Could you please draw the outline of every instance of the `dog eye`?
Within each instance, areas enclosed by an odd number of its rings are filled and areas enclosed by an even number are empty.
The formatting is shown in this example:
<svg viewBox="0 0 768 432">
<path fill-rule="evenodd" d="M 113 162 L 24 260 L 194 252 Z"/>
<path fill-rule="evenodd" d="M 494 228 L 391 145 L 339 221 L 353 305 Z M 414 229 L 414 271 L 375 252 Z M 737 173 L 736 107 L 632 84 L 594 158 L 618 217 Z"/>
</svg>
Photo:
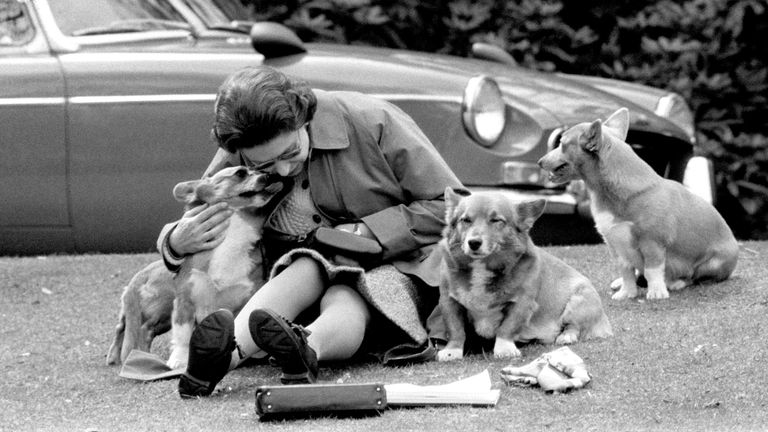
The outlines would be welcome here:
<svg viewBox="0 0 768 432">
<path fill-rule="evenodd" d="M 459 219 L 459 223 L 460 222 L 464 224 L 471 224 L 472 222 L 471 218 L 464 216 Z"/>
<path fill-rule="evenodd" d="M 241 178 L 246 178 L 248 174 L 248 170 L 244 168 L 240 168 L 242 169 L 239 169 L 233 174 L 237 177 L 243 179 Z"/>
<path fill-rule="evenodd" d="M 491 219 L 491 223 L 496 224 L 494 225 L 505 226 L 506 224 L 506 220 L 502 218 L 500 218 L 496 217 L 498 218 L 493 218 Z"/>
</svg>

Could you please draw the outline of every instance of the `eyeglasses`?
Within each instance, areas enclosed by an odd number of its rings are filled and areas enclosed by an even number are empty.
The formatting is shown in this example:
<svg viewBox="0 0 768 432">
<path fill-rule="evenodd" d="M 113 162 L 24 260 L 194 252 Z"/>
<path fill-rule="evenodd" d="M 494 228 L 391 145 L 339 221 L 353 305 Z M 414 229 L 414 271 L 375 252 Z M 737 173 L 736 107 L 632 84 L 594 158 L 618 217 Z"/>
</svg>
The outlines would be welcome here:
<svg viewBox="0 0 768 432">
<path fill-rule="evenodd" d="M 241 150 L 240 155 L 247 166 L 257 171 L 264 171 L 274 166 L 277 162 L 288 161 L 295 158 L 300 155 L 302 151 L 301 140 L 301 128 L 296 131 L 297 135 L 297 139 L 293 143 L 293 144 L 282 153 L 276 157 L 270 160 L 261 162 L 255 162 L 250 159 Z"/>
<path fill-rule="evenodd" d="M 255 162 L 251 160 L 241 151 L 240 152 L 241 157 L 246 166 L 257 171 L 263 171 L 269 169 L 277 162 L 290 160 L 300 155 L 302 151 L 300 131 L 306 126 L 303 126 L 297 130 L 297 138 L 290 147 L 277 157 L 267 161 L 261 162 Z M 220 145 L 225 147 L 229 145 L 230 141 L 241 139 L 241 134 L 237 133 L 231 134 L 221 135 L 220 136 L 215 126 L 211 130 L 211 135 Z"/>
</svg>

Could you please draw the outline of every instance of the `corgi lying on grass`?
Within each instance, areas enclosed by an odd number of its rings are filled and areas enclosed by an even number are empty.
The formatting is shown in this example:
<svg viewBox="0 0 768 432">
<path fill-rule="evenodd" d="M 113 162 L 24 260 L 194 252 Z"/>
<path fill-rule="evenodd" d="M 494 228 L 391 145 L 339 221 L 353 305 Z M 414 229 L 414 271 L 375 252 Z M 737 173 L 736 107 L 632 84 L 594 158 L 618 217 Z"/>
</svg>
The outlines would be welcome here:
<svg viewBox="0 0 768 432">
<path fill-rule="evenodd" d="M 477 193 L 462 197 L 449 188 L 445 191 L 446 211 L 446 225 L 440 245 L 443 249 L 442 279 L 440 285 L 440 305 L 448 336 L 448 343 L 437 355 L 439 362 L 463 358 L 466 335 L 465 323 L 472 325 L 476 334 L 485 339 L 495 339 L 493 356 L 505 358 L 521 356 L 515 342 L 537 341 L 545 343 L 570 344 L 586 338 L 612 336 L 612 330 L 598 294 L 589 280 L 564 262 L 534 245 L 528 232 L 545 208 L 545 200 L 517 203 L 502 194 L 490 192 Z"/>
<path fill-rule="evenodd" d="M 189 341 L 195 324 L 211 313 L 223 307 L 237 313 L 262 284 L 265 278 L 259 244 L 266 214 L 262 209 L 283 187 L 282 183 L 267 183 L 268 176 L 239 166 L 226 168 L 207 178 L 179 183 L 173 190 L 176 200 L 187 203 L 187 208 L 226 201 L 234 211 L 227 228 L 224 241 L 217 247 L 188 256 L 177 274 L 168 271 L 162 261 L 153 262 L 135 275 L 123 292 L 119 317 L 114 340 L 107 354 L 107 365 L 123 362 L 133 348 L 149 352 L 153 338 L 172 329 L 172 350 L 167 363 L 171 369 L 184 368 L 188 360 Z"/>
<path fill-rule="evenodd" d="M 620 288 L 612 297 L 617 300 L 633 298 L 638 294 L 636 278 L 643 274 L 648 284 L 646 298 L 651 299 L 664 299 L 669 297 L 669 290 L 677 290 L 703 280 L 721 281 L 729 277 L 737 264 L 739 248 L 734 236 L 724 220 L 712 205 L 692 193 L 681 184 L 661 177 L 635 153 L 625 141 L 629 126 L 629 114 L 627 108 L 620 108 L 603 123 L 599 120 L 576 125 L 564 132 L 558 146 L 539 160 L 539 165 L 550 173 L 550 180 L 557 183 L 578 179 L 583 179 L 589 194 L 591 210 L 598 230 L 616 258 L 620 272 Z"/>
</svg>

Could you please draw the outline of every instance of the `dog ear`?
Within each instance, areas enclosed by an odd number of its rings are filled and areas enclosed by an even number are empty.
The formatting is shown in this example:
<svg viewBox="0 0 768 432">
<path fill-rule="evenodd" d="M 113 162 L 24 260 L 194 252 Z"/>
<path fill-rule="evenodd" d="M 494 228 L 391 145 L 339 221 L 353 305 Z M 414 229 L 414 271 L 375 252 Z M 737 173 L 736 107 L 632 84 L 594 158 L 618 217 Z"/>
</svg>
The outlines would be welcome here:
<svg viewBox="0 0 768 432">
<path fill-rule="evenodd" d="M 629 127 L 629 110 L 623 107 L 619 109 L 606 119 L 604 126 L 614 136 L 622 141 L 626 141 Z"/>
<path fill-rule="evenodd" d="M 599 119 L 592 122 L 586 131 L 583 132 L 579 138 L 579 143 L 582 149 L 588 152 L 597 153 L 600 149 L 602 145 L 602 123 Z"/>
<path fill-rule="evenodd" d="M 196 200 L 196 194 L 195 190 L 197 186 L 200 182 L 200 180 L 192 180 L 179 183 L 174 187 L 173 192 L 174 197 L 177 201 L 186 203 L 190 203 Z"/>
<path fill-rule="evenodd" d="M 535 222 L 543 213 L 546 203 L 545 199 L 540 199 L 532 201 L 527 201 L 517 204 L 517 225 L 524 231 L 529 231 Z"/>
<path fill-rule="evenodd" d="M 451 218 L 453 213 L 459 202 L 460 202 L 464 195 L 460 194 L 455 191 L 450 187 L 446 187 L 444 195 L 445 205 L 446 211 L 445 215 L 445 219 L 446 223 L 450 223 Z"/>
</svg>

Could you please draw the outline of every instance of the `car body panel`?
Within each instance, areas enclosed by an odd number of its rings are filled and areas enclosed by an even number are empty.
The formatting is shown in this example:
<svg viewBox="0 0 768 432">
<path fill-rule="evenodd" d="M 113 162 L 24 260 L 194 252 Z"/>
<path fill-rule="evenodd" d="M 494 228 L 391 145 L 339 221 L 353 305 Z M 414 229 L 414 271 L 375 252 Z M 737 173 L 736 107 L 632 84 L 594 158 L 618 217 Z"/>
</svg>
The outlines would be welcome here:
<svg viewBox="0 0 768 432">
<path fill-rule="evenodd" d="M 28 206 L 38 209 L 30 214 L 20 214 L 11 206 L 0 206 L 0 218 L 4 225 L 43 225 L 60 226 L 68 224 L 66 179 L 65 112 L 63 77 L 57 61 L 50 57 L 34 57 L 16 61 L 13 57 L 0 59 L 0 68 L 3 72 L 0 84 L 0 128 L 0 140 L 2 147 L 0 161 L 0 171 L 3 184 L 16 186 L 0 188 L 0 201 L 7 203 L 24 202 Z"/>
</svg>

